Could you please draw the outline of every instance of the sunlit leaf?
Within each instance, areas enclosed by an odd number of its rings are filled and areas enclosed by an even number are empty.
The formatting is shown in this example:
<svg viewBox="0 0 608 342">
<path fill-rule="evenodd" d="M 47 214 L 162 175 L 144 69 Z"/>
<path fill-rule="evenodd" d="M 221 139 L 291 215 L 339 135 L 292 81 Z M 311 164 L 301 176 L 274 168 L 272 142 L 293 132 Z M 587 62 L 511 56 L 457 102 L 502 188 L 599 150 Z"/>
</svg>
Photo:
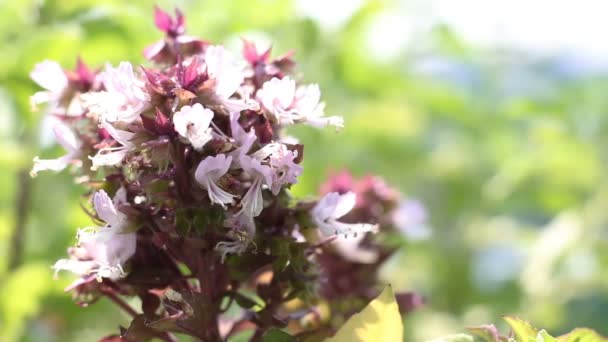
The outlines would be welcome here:
<svg viewBox="0 0 608 342">
<path fill-rule="evenodd" d="M 519 318 L 512 316 L 503 316 L 503 318 L 511 328 L 515 336 L 517 342 L 526 342 L 530 340 L 534 341 L 539 333 L 537 329 L 533 327 L 530 323 Z"/>
<path fill-rule="evenodd" d="M 325 340 L 327 342 L 355 342 L 359 341 L 363 342 L 370 341 L 403 341 L 403 326 L 397 303 L 391 287 L 387 286 L 379 296 L 371 302 L 359 313 L 352 316 L 340 329 L 333 337 Z"/>
<path fill-rule="evenodd" d="M 536 342 L 555 342 L 556 340 L 555 338 L 548 334 L 545 330 L 541 330 L 538 334 L 536 338 Z"/>
<path fill-rule="evenodd" d="M 270 329 L 264 334 L 262 338 L 262 342 L 291 342 L 296 341 L 295 337 L 292 336 L 279 329 Z"/>
<path fill-rule="evenodd" d="M 561 342 L 601 342 L 608 341 L 608 338 L 602 336 L 590 329 L 586 328 L 577 328 L 569 333 L 561 336 L 557 337 L 556 341 Z"/>
</svg>

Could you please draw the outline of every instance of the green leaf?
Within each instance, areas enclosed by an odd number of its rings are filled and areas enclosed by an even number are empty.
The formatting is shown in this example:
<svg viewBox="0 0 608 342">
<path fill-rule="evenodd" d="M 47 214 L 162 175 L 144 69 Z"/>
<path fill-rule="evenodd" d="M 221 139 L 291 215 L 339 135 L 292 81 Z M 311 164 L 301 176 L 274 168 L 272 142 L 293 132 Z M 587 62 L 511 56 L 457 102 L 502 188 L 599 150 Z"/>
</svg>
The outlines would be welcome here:
<svg viewBox="0 0 608 342">
<path fill-rule="evenodd" d="M 352 316 L 333 337 L 326 339 L 325 342 L 355 342 L 359 341 L 363 342 L 370 341 L 403 341 L 403 326 L 397 303 L 391 287 L 387 286 L 379 296 L 368 304 L 361 312 Z"/>
<path fill-rule="evenodd" d="M 243 308 L 248 309 L 257 309 L 254 311 L 258 311 L 262 309 L 265 305 L 264 301 L 260 298 L 256 296 L 255 298 L 252 298 L 245 295 L 241 293 L 238 292 L 234 294 L 234 298 L 238 305 Z"/>
<path fill-rule="evenodd" d="M 188 234 L 192 228 L 192 224 L 190 218 L 189 219 L 190 211 L 187 209 L 178 209 L 176 212 L 176 229 L 179 234 L 184 236 Z"/>
<path fill-rule="evenodd" d="M 144 315 L 140 314 L 133 319 L 130 325 L 124 335 L 124 339 L 127 341 L 140 341 L 142 342 L 149 341 L 159 334 L 152 328 L 146 325 L 146 319 Z"/>
<path fill-rule="evenodd" d="M 555 338 L 548 334 L 545 330 L 541 330 L 538 334 L 536 340 L 536 342 L 555 342 L 556 340 Z"/>
<path fill-rule="evenodd" d="M 281 238 L 277 238 L 272 240 L 271 245 L 271 254 L 277 256 L 272 265 L 275 272 L 281 272 L 285 270 L 291 259 L 290 247 L 290 243 L 287 239 Z"/>
<path fill-rule="evenodd" d="M 289 342 L 298 341 L 295 337 L 288 334 L 281 330 L 272 328 L 274 329 L 269 330 L 264 334 L 262 338 L 262 342 Z"/>
<path fill-rule="evenodd" d="M 603 342 L 608 341 L 608 339 L 600 335 L 594 331 L 590 329 L 586 328 L 577 328 L 569 333 L 561 336 L 557 337 L 556 341 L 561 342 Z"/>
<path fill-rule="evenodd" d="M 515 336 L 516 341 L 519 342 L 535 341 L 538 335 L 539 335 L 539 331 L 535 328 L 528 322 L 514 316 L 503 316 L 503 318 L 511 328 Z"/>
</svg>

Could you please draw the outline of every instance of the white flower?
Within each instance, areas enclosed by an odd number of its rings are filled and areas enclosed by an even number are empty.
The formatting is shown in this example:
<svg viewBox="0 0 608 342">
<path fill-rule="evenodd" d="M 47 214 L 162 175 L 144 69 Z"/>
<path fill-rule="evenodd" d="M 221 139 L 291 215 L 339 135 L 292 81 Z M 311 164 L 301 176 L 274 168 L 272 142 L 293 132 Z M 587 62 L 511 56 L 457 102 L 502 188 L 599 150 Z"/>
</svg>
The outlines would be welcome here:
<svg viewBox="0 0 608 342">
<path fill-rule="evenodd" d="M 123 232 L 127 224 L 126 216 L 116 209 L 116 205 L 126 201 L 126 192 L 122 187 L 116 194 L 113 202 L 103 190 L 96 193 L 93 199 L 95 209 L 99 217 L 106 223 L 105 227 L 81 229 L 78 233 L 78 243 L 77 247 L 70 249 L 70 259 L 62 259 L 56 262 L 53 267 L 56 272 L 67 270 L 82 276 L 95 274 L 98 280 L 102 278 L 107 278 L 115 280 L 125 276 L 122 265 L 135 253 L 136 245 L 136 233 L 127 233 Z"/>
<path fill-rule="evenodd" d="M 112 166 L 120 164 L 126 155 L 135 148 L 134 144 L 129 141 L 134 137 L 134 133 L 127 131 L 117 129 L 111 124 L 105 121 L 101 121 L 101 127 L 105 129 L 112 138 L 122 146 L 114 147 L 106 147 L 99 150 L 95 156 L 89 158 L 92 162 L 91 170 L 96 170 L 101 166 Z"/>
<path fill-rule="evenodd" d="M 282 186 L 286 184 L 297 184 L 297 177 L 301 174 L 303 170 L 302 166 L 298 165 L 294 161 L 297 157 L 297 151 L 291 151 L 284 144 L 278 143 L 272 143 L 265 146 L 251 155 L 258 160 L 264 160 L 268 158 L 268 163 L 273 170 L 272 177 L 272 183 L 271 190 L 274 195 L 278 194 Z"/>
<path fill-rule="evenodd" d="M 283 148 L 280 153 L 271 155 L 270 160 L 270 164 L 274 171 L 273 174 L 273 183 L 271 189 L 272 193 L 276 195 L 278 194 L 282 186 L 286 184 L 295 184 L 298 182 L 297 177 L 301 175 L 304 168 L 294 162 L 298 155 L 297 151 L 293 151 Z"/>
<path fill-rule="evenodd" d="M 337 236 L 335 240 L 332 243 L 337 252 L 345 259 L 352 262 L 367 264 L 373 263 L 377 261 L 379 256 L 377 251 L 364 248 L 360 244 L 367 234 L 360 234 L 351 238 L 341 236 Z"/>
<path fill-rule="evenodd" d="M 252 178 L 252 182 L 247 192 L 243 197 L 241 201 L 242 208 L 240 212 L 251 218 L 258 216 L 263 209 L 263 204 L 262 187 L 265 185 L 270 187 L 272 184 L 272 170 L 267 166 L 261 164 L 259 160 L 245 155 L 241 157 L 240 164 L 244 171 Z"/>
<path fill-rule="evenodd" d="M 113 200 L 111 200 L 105 191 L 101 190 L 94 194 L 93 199 L 93 204 L 99 218 L 103 221 L 107 223 L 107 225 L 116 228 L 121 228 L 127 223 L 127 218 L 125 214 L 117 210 L 116 206 L 117 206 L 127 203 L 126 189 L 121 187 L 116 193 Z"/>
<path fill-rule="evenodd" d="M 113 68 L 110 64 L 107 64 L 105 70 L 100 76 L 106 91 L 96 92 L 92 92 L 81 95 L 81 99 L 84 107 L 88 109 L 90 113 L 97 115 L 99 121 L 117 122 L 118 121 L 128 123 L 135 121 L 148 106 L 149 96 L 144 89 L 144 83 L 136 77 L 132 65 L 128 62 L 121 62 L 117 68 Z"/>
<path fill-rule="evenodd" d="M 343 119 L 338 116 L 324 117 L 324 103 L 320 102 L 320 91 L 318 85 L 314 84 L 305 86 L 301 86 L 296 89 L 296 82 L 289 77 L 285 77 L 281 79 L 276 77 L 264 83 L 261 89 L 257 93 L 257 97 L 265 109 L 269 113 L 274 117 L 276 121 L 283 125 L 288 125 L 300 122 L 319 128 L 329 125 L 339 128 L 343 128 Z"/>
<path fill-rule="evenodd" d="M 307 241 L 306 237 L 301 233 L 300 228 L 298 224 L 296 224 L 295 228 L 292 232 L 291 235 L 295 242 L 299 243 L 303 243 Z"/>
<path fill-rule="evenodd" d="M 203 107 L 200 103 L 197 103 L 192 106 L 184 106 L 177 112 L 173 116 L 173 121 L 176 132 L 183 138 L 187 140 L 196 150 L 200 150 L 208 142 L 213 138 L 212 134 L 212 129 L 209 127 L 214 116 L 214 112 L 209 109 Z"/>
<path fill-rule="evenodd" d="M 233 55 L 221 46 L 208 46 L 205 52 L 205 66 L 210 79 L 214 81 L 214 90 L 219 100 L 229 113 L 233 113 L 248 109 L 255 110 L 260 109 L 256 101 L 247 98 L 241 99 L 237 99 L 231 98 L 239 89 L 244 80 L 243 68 L 239 66 Z"/>
<path fill-rule="evenodd" d="M 34 109 L 38 104 L 50 102 L 51 107 L 57 106 L 60 100 L 68 86 L 69 81 L 65 73 L 59 64 L 53 61 L 46 60 L 35 65 L 34 69 L 30 74 L 31 79 L 46 90 L 37 92 L 29 99 Z"/>
<path fill-rule="evenodd" d="M 423 240 L 429 238 L 431 231 L 427 223 L 428 219 L 428 214 L 426 209 L 421 202 L 414 200 L 401 200 L 396 208 L 392 211 L 392 221 L 396 228 L 403 234 L 412 240 Z"/>
<path fill-rule="evenodd" d="M 121 212 L 117 210 L 116 206 L 126 202 L 126 193 L 123 187 L 117 191 L 113 202 L 109 197 L 105 191 L 101 190 L 94 194 L 93 199 L 93 205 L 98 217 L 107 224 L 102 227 L 90 227 L 79 229 L 77 235 L 78 241 L 78 245 L 104 243 L 111 240 L 113 236 L 120 232 L 127 224 L 127 217 Z"/>
<path fill-rule="evenodd" d="M 356 193 L 350 192 L 341 195 L 336 192 L 332 192 L 325 195 L 312 210 L 311 214 L 314 221 L 325 236 L 340 235 L 346 236 L 351 234 L 355 236 L 368 232 L 377 232 L 378 225 L 363 223 L 359 223 L 351 224 L 338 221 L 338 219 L 344 216 L 353 209 L 356 203 Z"/>
<path fill-rule="evenodd" d="M 250 237 L 253 237 L 256 231 L 255 223 L 253 217 L 245 215 L 241 212 L 234 214 L 230 214 L 224 221 L 223 226 L 237 232 L 242 232 L 238 235 L 243 235 L 245 234 Z"/>
<path fill-rule="evenodd" d="M 320 90 L 318 84 L 312 84 L 310 85 L 298 87 L 296 91 L 294 109 L 299 116 L 298 120 L 301 120 L 305 123 L 317 128 L 323 128 L 329 125 L 338 128 L 343 128 L 344 126 L 343 118 L 339 116 L 324 117 L 324 112 L 325 104 L 320 102 Z"/>
<path fill-rule="evenodd" d="M 228 254 L 235 254 L 239 255 L 245 252 L 252 239 L 256 231 L 255 224 L 252 217 L 251 217 L 239 212 L 230 216 L 224 220 L 224 226 L 230 229 L 226 235 L 234 241 L 222 241 L 216 244 L 215 250 L 221 253 L 222 264 Z"/>
<path fill-rule="evenodd" d="M 230 120 L 231 134 L 237 147 L 238 148 L 233 151 L 229 153 L 233 158 L 233 163 L 232 168 L 240 168 L 240 158 L 248 153 L 256 139 L 255 131 L 251 128 L 248 133 L 242 128 L 238 121 L 240 114 L 238 113 L 230 113 Z"/>
<path fill-rule="evenodd" d="M 72 161 L 77 160 L 81 152 L 80 151 L 81 144 L 74 133 L 69 127 L 59 121 L 53 128 L 53 132 L 58 142 L 67 152 L 65 155 L 56 159 L 41 159 L 37 156 L 33 159 L 34 165 L 30 173 L 32 177 L 36 176 L 39 171 L 47 170 L 60 171 L 66 168 Z"/>
<path fill-rule="evenodd" d="M 210 156 L 201 161 L 195 172 L 195 178 L 202 187 L 208 191 L 208 196 L 212 203 L 220 204 L 223 208 L 225 204 L 232 204 L 235 196 L 221 189 L 217 184 L 218 179 L 222 177 L 228 170 L 231 164 L 232 160 L 231 156 L 226 157 L 223 153 L 216 156 Z"/>
<path fill-rule="evenodd" d="M 289 77 L 285 77 L 281 79 L 275 77 L 264 83 L 261 89 L 257 91 L 257 96 L 264 108 L 274 115 L 278 122 L 289 120 L 289 123 L 293 123 L 290 117 L 289 109 L 292 107 L 295 97 L 296 85 L 295 81 Z"/>
<path fill-rule="evenodd" d="M 221 254 L 221 261 L 223 264 L 228 254 L 234 254 L 239 255 L 246 251 L 249 244 L 249 240 L 236 240 L 234 241 L 224 241 L 218 242 L 214 248 L 217 251 Z"/>
</svg>

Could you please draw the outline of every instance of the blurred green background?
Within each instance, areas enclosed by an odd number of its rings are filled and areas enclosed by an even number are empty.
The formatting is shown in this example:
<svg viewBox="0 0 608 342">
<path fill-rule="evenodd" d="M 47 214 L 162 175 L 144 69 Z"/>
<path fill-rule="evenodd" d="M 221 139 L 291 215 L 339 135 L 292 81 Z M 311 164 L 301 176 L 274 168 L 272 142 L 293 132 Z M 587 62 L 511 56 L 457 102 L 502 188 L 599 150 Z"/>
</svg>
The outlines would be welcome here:
<svg viewBox="0 0 608 342">
<path fill-rule="evenodd" d="M 398 290 L 416 290 L 427 297 L 428 305 L 405 318 L 407 341 L 416 341 L 462 331 L 464 326 L 497 322 L 501 314 L 516 314 L 556 334 L 584 325 L 608 335 L 608 233 L 608 155 L 604 147 L 608 138 L 608 80 L 601 71 L 592 71 L 563 56 L 540 56 L 510 47 L 490 48 L 471 43 L 448 25 L 432 25 L 409 36 L 386 23 L 410 20 L 400 1 L 341 2 L 328 15 L 322 1 L 305 2 L 280 0 L 184 1 L 157 1 L 165 10 L 177 5 L 187 14 L 188 32 L 238 51 L 241 37 L 274 42 L 275 55 L 294 48 L 303 80 L 320 83 L 329 114 L 344 115 L 347 127 L 340 133 L 298 127 L 290 132 L 305 144 L 305 172 L 294 192 L 300 196 L 312 195 L 331 170 L 350 169 L 357 175 L 377 173 L 408 195 L 422 200 L 429 208 L 434 235 L 427 241 L 407 243 L 383 270 L 384 279 Z M 31 113 L 28 98 L 37 88 L 27 77 L 34 64 L 44 59 L 55 59 L 67 68 L 73 68 L 77 54 L 92 66 L 124 60 L 146 64 L 140 50 L 162 35 L 153 27 L 153 3 L 145 1 L 17 0 L 0 3 L 0 341 L 92 341 L 129 321 L 104 300 L 84 309 L 76 306 L 62 289 L 72 279 L 66 274 L 54 281 L 50 267 L 74 242 L 75 229 L 91 224 L 79 208 L 81 189 L 68 173 L 44 173 L 31 180 L 28 175 L 33 155 L 56 156 L 61 150 L 51 144 L 40 113 Z"/>
</svg>

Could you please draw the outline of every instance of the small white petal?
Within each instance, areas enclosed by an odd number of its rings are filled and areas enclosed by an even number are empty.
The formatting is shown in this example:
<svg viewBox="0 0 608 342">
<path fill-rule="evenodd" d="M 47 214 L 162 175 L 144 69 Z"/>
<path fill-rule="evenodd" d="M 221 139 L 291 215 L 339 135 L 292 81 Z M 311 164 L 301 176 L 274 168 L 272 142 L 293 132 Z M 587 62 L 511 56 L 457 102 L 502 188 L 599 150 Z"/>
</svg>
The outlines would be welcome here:
<svg viewBox="0 0 608 342">
<path fill-rule="evenodd" d="M 208 191 L 208 195 L 212 203 L 216 203 L 224 206 L 224 204 L 232 204 L 233 200 L 236 196 L 229 193 L 220 188 L 216 183 L 212 182 L 208 182 L 206 188 Z"/>
<path fill-rule="evenodd" d="M 335 191 L 324 196 L 311 211 L 311 215 L 313 220 L 324 235 L 329 236 L 335 235 L 356 236 L 368 232 L 377 232 L 379 228 L 378 225 L 363 223 L 357 223 L 353 224 L 337 221 L 337 219 L 347 214 L 355 206 L 356 200 L 356 195 L 352 192 L 341 195 Z"/>
<path fill-rule="evenodd" d="M 317 128 L 322 128 L 330 125 L 338 129 L 343 127 L 343 119 L 338 116 L 324 117 L 324 103 L 320 101 L 320 90 L 318 85 L 314 84 L 296 87 L 295 81 L 288 77 L 282 79 L 274 78 L 264 83 L 262 87 L 257 94 L 258 99 L 269 114 L 270 114 L 282 125 L 290 125 L 296 123 L 305 123 Z"/>
<path fill-rule="evenodd" d="M 105 71 L 100 76 L 107 91 L 111 93 L 122 94 L 126 97 L 128 104 L 133 105 L 141 103 L 149 100 L 149 95 L 144 90 L 145 83 L 137 78 L 130 63 L 122 61 L 117 68 L 113 68 L 110 64 L 106 64 Z"/>
<path fill-rule="evenodd" d="M 303 113 L 310 113 L 314 112 L 319 105 L 320 97 L 321 95 L 319 86 L 316 84 L 311 84 L 309 85 L 301 86 L 296 90 L 297 108 L 298 112 Z"/>
<path fill-rule="evenodd" d="M 173 116 L 173 121 L 176 132 L 183 138 L 187 140 L 196 150 L 200 149 L 213 138 L 210 127 L 214 114 L 211 110 L 203 107 L 199 102 L 192 106 L 184 106 L 177 112 Z"/>
<path fill-rule="evenodd" d="M 366 232 L 377 233 L 379 229 L 379 226 L 375 224 L 361 223 L 356 223 L 352 224 L 340 222 L 335 220 L 331 220 L 327 222 L 320 224 L 319 227 L 322 233 L 326 236 L 340 235 L 345 236 L 357 236 Z"/>
<path fill-rule="evenodd" d="M 251 129 L 247 133 L 241 126 L 238 121 L 240 114 L 234 112 L 230 114 L 230 120 L 231 134 L 234 140 L 234 143 L 238 146 L 236 150 L 229 153 L 233 158 L 232 169 L 240 168 L 240 163 L 241 157 L 247 154 L 253 145 L 257 138 L 253 129 Z"/>
<path fill-rule="evenodd" d="M 135 134 L 133 132 L 117 129 L 110 123 L 106 121 L 101 121 L 101 127 L 104 128 L 113 139 L 122 145 L 126 147 L 135 147 L 130 141 Z"/>
<path fill-rule="evenodd" d="M 208 46 L 205 52 L 205 62 L 210 79 L 215 80 L 215 91 L 220 99 L 225 100 L 231 97 L 238 89 L 243 82 L 244 78 L 243 70 L 238 65 L 233 55 L 222 47 L 220 46 Z"/>
<path fill-rule="evenodd" d="M 336 204 L 334 210 L 331 214 L 331 217 L 337 219 L 342 217 L 351 211 L 355 207 L 356 203 L 356 194 L 353 192 L 347 192 L 347 193 L 340 195 L 339 199 Z"/>
<path fill-rule="evenodd" d="M 224 220 L 224 227 L 238 231 L 242 231 L 246 232 L 249 237 L 255 236 L 256 228 L 255 223 L 253 217 L 245 215 L 241 212 L 237 213 L 229 216 Z"/>
<path fill-rule="evenodd" d="M 222 241 L 217 243 L 214 249 L 221 253 L 221 262 L 224 263 L 226 258 L 228 254 L 235 254 L 239 255 L 246 251 L 248 245 L 248 241 Z"/>
<path fill-rule="evenodd" d="M 267 166 L 261 164 L 259 160 L 246 156 L 241 156 L 240 164 L 243 169 L 252 179 L 252 183 L 247 192 L 243 197 L 241 201 L 242 208 L 241 212 L 250 217 L 255 217 L 259 215 L 263 209 L 263 203 L 262 186 L 267 185 L 269 188 L 272 184 L 272 170 Z"/>
<path fill-rule="evenodd" d="M 263 184 L 269 186 L 272 184 L 272 171 L 269 166 L 264 165 L 258 160 L 245 155 L 241 157 L 240 163 L 244 171 L 248 174 L 253 178 L 260 178 Z"/>
<path fill-rule="evenodd" d="M 208 195 L 212 203 L 216 203 L 222 205 L 232 203 L 235 196 L 221 189 L 215 182 L 227 172 L 232 162 L 232 157 L 222 154 L 215 156 L 209 156 L 200 162 L 195 172 L 195 178 L 202 187 L 208 191 Z"/>
<path fill-rule="evenodd" d="M 135 134 L 131 132 L 117 129 L 110 123 L 102 120 L 101 125 L 115 141 L 116 141 L 123 146 L 111 147 L 106 147 L 99 150 L 95 156 L 89 158 L 92 162 L 91 170 L 96 170 L 101 166 L 114 166 L 120 164 L 127 154 L 135 148 L 135 145 L 130 141 Z"/>
<path fill-rule="evenodd" d="M 54 125 L 53 130 L 55 136 L 57 141 L 66 151 L 74 153 L 79 151 L 81 145 L 73 131 L 65 124 L 57 123 L 59 124 Z"/>
<path fill-rule="evenodd" d="M 30 103 L 31 107 L 35 110 L 37 109 L 37 105 L 49 102 L 54 99 L 54 94 L 48 91 L 41 91 L 34 93 L 35 94 L 30 97 Z"/>
<path fill-rule="evenodd" d="M 98 151 L 98 153 L 94 156 L 89 156 L 89 158 L 92 162 L 91 170 L 96 170 L 102 166 L 114 166 L 120 164 L 127 154 L 128 154 L 129 150 L 127 147 L 119 147 L 117 148 L 104 148 Z"/>
<path fill-rule="evenodd" d="M 96 193 L 93 198 L 94 206 L 99 217 L 108 224 L 103 227 L 79 229 L 77 236 L 78 240 L 78 246 L 70 250 L 70 259 L 59 260 L 53 268 L 57 271 L 67 270 L 82 276 L 96 273 L 97 279 L 107 278 L 115 280 L 124 276 L 123 264 L 135 254 L 137 236 L 135 232 L 123 233 L 127 220 L 124 215 L 116 210 L 115 205 L 125 200 L 126 190 L 122 188 L 117 191 L 113 201 L 103 190 Z"/>
<path fill-rule="evenodd" d="M 73 156 L 68 154 L 62 157 L 55 159 L 40 159 L 38 156 L 34 157 L 33 162 L 34 164 L 30 173 L 31 176 L 34 177 L 41 171 L 51 170 L 52 171 L 60 171 L 66 168 L 70 163 L 73 159 Z"/>
<path fill-rule="evenodd" d="M 242 207 L 241 212 L 246 215 L 250 217 L 255 217 L 259 215 L 263 209 L 262 183 L 261 177 L 260 179 L 259 177 L 254 179 L 254 180 L 247 192 L 243 197 L 241 201 Z"/>
<path fill-rule="evenodd" d="M 120 221 L 118 212 L 115 207 L 113 202 L 104 190 L 100 190 L 93 195 L 93 201 L 94 207 L 99 217 L 105 222 L 113 226 L 119 225 Z"/>
<path fill-rule="evenodd" d="M 96 115 L 99 121 L 120 122 L 130 123 L 138 119 L 142 111 L 148 107 L 150 98 L 144 89 L 144 83 L 137 78 L 130 63 L 126 62 L 121 62 L 117 68 L 113 68 L 110 64 L 107 64 L 105 70 L 99 76 L 103 82 L 105 90 L 97 92 L 91 92 L 81 95 L 81 99 L 83 107 L 88 109 L 89 113 Z"/>
<path fill-rule="evenodd" d="M 354 262 L 368 264 L 373 263 L 377 261 L 379 256 L 377 251 L 373 250 L 366 249 L 360 245 L 361 241 L 365 238 L 365 234 L 360 234 L 355 237 L 345 237 L 341 235 L 336 237 L 332 244 L 337 251 L 347 260 Z"/>
<path fill-rule="evenodd" d="M 56 159 L 41 159 L 38 157 L 33 158 L 34 165 L 29 174 L 35 177 L 39 171 L 47 170 L 60 171 L 66 168 L 72 161 L 77 160 L 80 154 L 80 147 L 81 145 L 73 131 L 66 125 L 59 122 L 52 128 L 56 139 L 68 153 L 65 155 Z"/>
<path fill-rule="evenodd" d="M 221 101 L 225 109 L 230 113 L 239 113 L 245 110 L 251 110 L 255 111 L 259 110 L 259 104 L 255 100 L 249 99 L 226 99 Z"/>
<path fill-rule="evenodd" d="M 295 81 L 289 77 L 285 77 L 281 79 L 275 77 L 263 84 L 261 89 L 258 91 L 257 96 L 260 101 L 265 108 L 279 120 L 280 113 L 287 110 L 292 104 L 295 98 L 296 88 Z"/>
<path fill-rule="evenodd" d="M 65 73 L 59 64 L 53 61 L 46 60 L 35 65 L 34 70 L 30 73 L 30 77 L 39 85 L 53 94 L 59 94 L 64 91 L 68 84 L 68 79 Z"/>
<path fill-rule="evenodd" d="M 83 276 L 91 273 L 96 266 L 95 261 L 86 260 L 80 261 L 82 260 L 70 259 L 59 259 L 52 267 L 55 272 L 55 279 L 57 276 L 58 272 L 63 271 L 68 271 L 78 275 Z"/>
</svg>

